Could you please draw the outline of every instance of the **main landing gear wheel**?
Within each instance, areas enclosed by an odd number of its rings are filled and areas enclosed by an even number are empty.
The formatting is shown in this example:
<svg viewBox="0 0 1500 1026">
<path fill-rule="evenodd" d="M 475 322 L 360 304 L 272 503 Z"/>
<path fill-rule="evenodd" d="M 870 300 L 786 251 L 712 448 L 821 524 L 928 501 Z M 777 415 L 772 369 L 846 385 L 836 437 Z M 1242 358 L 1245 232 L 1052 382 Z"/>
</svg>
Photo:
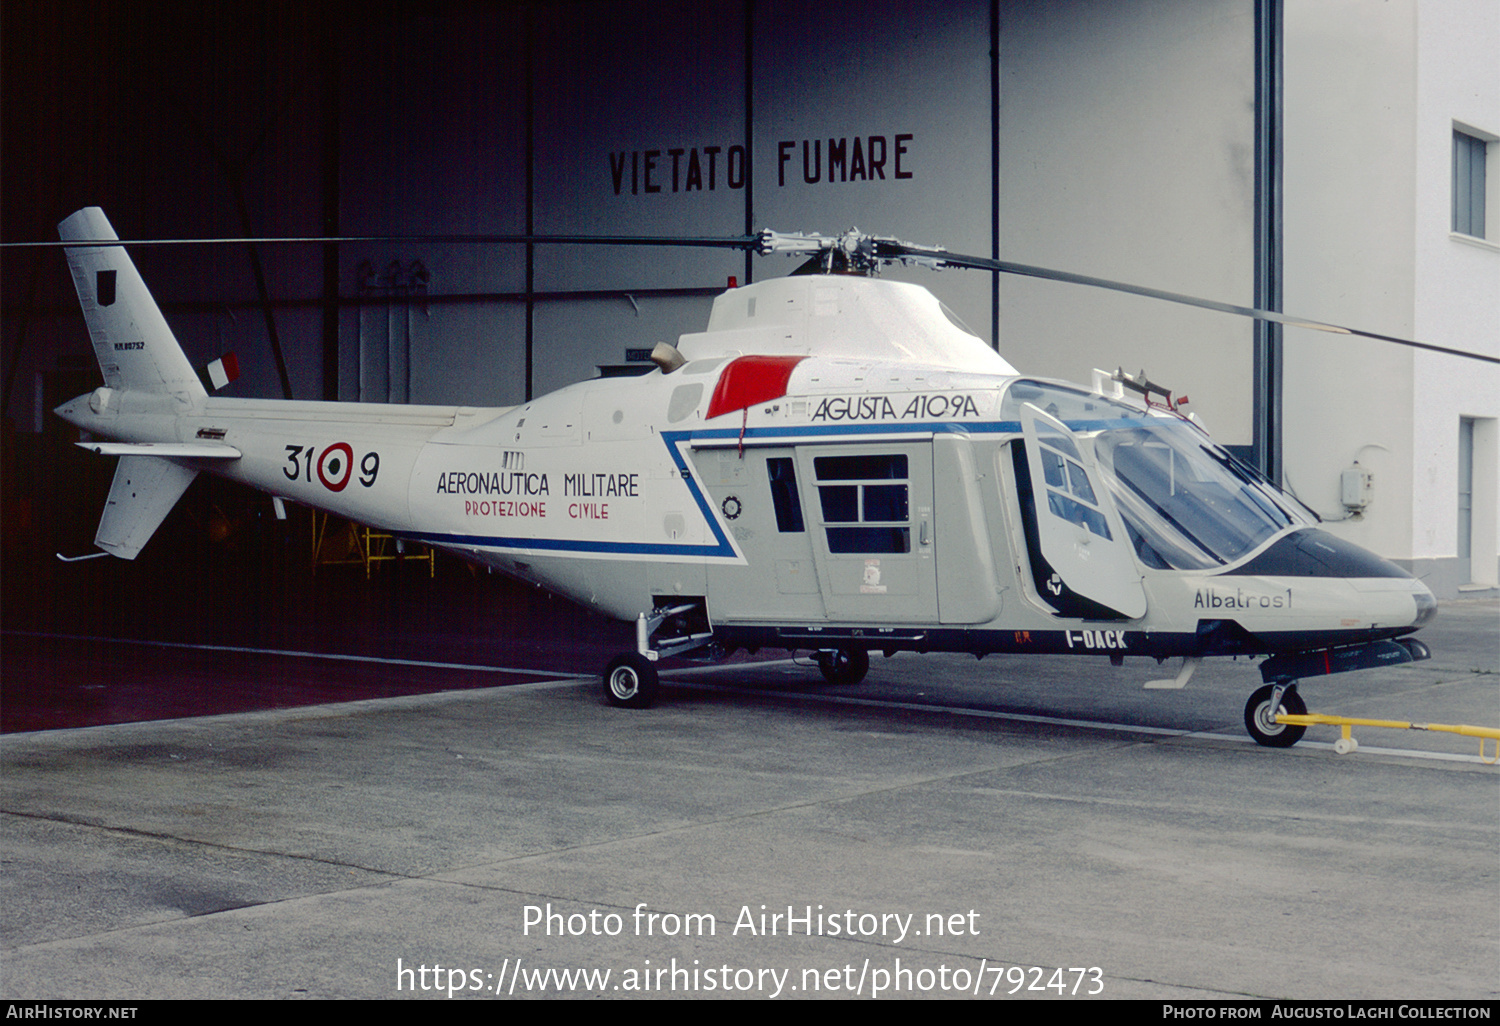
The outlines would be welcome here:
<svg viewBox="0 0 1500 1026">
<path fill-rule="evenodd" d="M 822 674 L 828 683 L 838 686 L 851 686 L 860 683 L 867 674 L 869 667 L 869 654 L 864 648 L 842 648 L 834 650 L 817 652 L 816 660 Z"/>
<path fill-rule="evenodd" d="M 655 665 L 643 655 L 632 652 L 623 654 L 610 662 L 605 671 L 603 679 L 605 696 L 612 704 L 627 708 L 648 708 L 655 704 L 658 692 L 659 678 Z"/>
<path fill-rule="evenodd" d="M 1280 724 L 1275 721 L 1276 714 L 1305 715 L 1306 707 L 1293 682 L 1285 687 L 1278 708 L 1272 708 L 1273 685 L 1267 684 L 1256 690 L 1250 697 L 1245 707 L 1244 720 L 1248 732 L 1259 745 L 1276 748 L 1287 748 L 1296 744 L 1305 734 L 1306 726 Z"/>
</svg>

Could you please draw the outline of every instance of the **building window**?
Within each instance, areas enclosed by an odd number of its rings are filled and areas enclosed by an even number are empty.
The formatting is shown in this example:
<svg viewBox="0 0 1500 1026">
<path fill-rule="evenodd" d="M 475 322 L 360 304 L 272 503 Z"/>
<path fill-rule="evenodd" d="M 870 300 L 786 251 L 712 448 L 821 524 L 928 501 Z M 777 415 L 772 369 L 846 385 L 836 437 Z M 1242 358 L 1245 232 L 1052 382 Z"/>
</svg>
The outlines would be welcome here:
<svg viewBox="0 0 1500 1026">
<path fill-rule="evenodd" d="M 1478 238 L 1486 238 L 1486 158 L 1489 145 L 1486 140 L 1455 128 L 1453 134 L 1452 208 L 1452 231 Z"/>
</svg>

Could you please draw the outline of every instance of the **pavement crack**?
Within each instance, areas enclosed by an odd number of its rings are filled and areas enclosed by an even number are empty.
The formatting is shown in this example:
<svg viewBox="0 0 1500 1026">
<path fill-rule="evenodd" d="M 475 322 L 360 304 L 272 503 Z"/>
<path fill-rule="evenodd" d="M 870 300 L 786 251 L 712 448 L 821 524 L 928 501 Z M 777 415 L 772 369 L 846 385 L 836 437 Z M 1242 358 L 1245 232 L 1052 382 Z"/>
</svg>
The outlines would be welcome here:
<svg viewBox="0 0 1500 1026">
<path fill-rule="evenodd" d="M 139 828 L 116 826 L 82 818 L 39 814 L 0 808 L 0 814 L 40 822 L 51 823 L 94 830 L 117 836 L 157 841 L 237 854 L 279 858 L 343 869 L 349 869 L 393 879 L 420 879 L 423 877 L 370 867 L 347 861 L 306 854 L 283 852 L 229 844 Z"/>
</svg>

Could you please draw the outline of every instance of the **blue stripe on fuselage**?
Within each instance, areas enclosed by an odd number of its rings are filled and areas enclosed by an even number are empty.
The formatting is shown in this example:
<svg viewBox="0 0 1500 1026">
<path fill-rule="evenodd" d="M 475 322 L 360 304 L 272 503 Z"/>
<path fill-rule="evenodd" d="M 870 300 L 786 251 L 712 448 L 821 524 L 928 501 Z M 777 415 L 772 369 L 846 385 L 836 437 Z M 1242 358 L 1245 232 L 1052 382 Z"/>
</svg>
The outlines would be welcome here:
<svg viewBox="0 0 1500 1026">
<path fill-rule="evenodd" d="M 680 443 L 703 440 L 740 439 L 759 442 L 784 438 L 790 442 L 822 437 L 840 437 L 854 441 L 896 434 L 1019 433 L 1021 429 L 1017 421 L 969 422 L 948 422 L 930 423 L 893 423 L 754 428 L 742 430 L 735 428 L 662 432 L 660 436 L 715 539 L 713 544 L 654 543 L 478 535 L 435 532 L 400 532 L 403 538 L 434 545 L 617 555 L 644 555 L 736 558 L 736 551 L 720 525 L 680 449 Z M 1107 422 L 1080 422 L 1080 429 L 1093 430 Z"/>
</svg>

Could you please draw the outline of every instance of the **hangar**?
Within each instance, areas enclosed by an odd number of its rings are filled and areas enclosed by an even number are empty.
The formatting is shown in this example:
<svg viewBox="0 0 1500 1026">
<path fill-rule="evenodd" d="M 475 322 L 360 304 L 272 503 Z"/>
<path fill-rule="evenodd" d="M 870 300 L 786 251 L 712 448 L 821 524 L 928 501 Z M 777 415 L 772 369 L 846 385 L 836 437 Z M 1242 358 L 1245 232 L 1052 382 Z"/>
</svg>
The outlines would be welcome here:
<svg viewBox="0 0 1500 1026">
<path fill-rule="evenodd" d="M 270 503 L 202 478 L 140 560 L 58 564 L 92 539 L 113 463 L 80 451 L 50 408 L 98 383 L 64 261 L 54 249 L 0 249 L 4 408 L 2 639 L 5 997 L 392 997 L 448 967 L 447 986 L 546 973 L 559 966 L 631 974 L 648 965 L 742 964 L 821 992 L 858 959 L 925 972 L 1039 985 L 1044 966 L 1067 966 L 1072 993 L 1173 1000 L 1284 996 L 1487 997 L 1495 988 L 1493 768 L 1430 735 L 1336 760 L 1322 741 L 1268 759 L 1235 723 L 1251 664 L 1217 659 L 1175 703 L 1138 686 L 1150 660 L 1078 673 L 1079 659 L 899 657 L 856 697 L 789 660 L 676 670 L 672 700 L 645 717 L 613 713 L 581 673 L 620 649 L 610 622 L 559 613 L 546 596 L 446 565 L 429 588 L 426 573 L 305 575 L 305 534 L 244 515 Z M 806 5 L 780 0 L 677 2 L 93 4 L 8 0 L 0 8 L 0 241 L 49 240 L 70 211 L 101 205 L 125 238 L 232 240 L 218 245 L 138 247 L 133 254 L 197 366 L 237 353 L 236 397 L 509 405 L 597 373 L 627 372 L 654 342 L 701 330 L 715 293 L 789 272 L 786 258 L 459 241 L 498 233 L 732 236 L 756 228 L 869 231 L 1500 354 L 1494 159 L 1500 92 L 1492 70 L 1500 26 L 1492 3 L 1415 0 L 995 0 Z M 1495 594 L 1497 377 L 1489 365 L 1248 322 L 1045 282 L 892 270 L 931 289 L 1018 368 L 1084 381 L 1093 367 L 1140 369 L 1185 395 L 1216 435 L 1282 478 L 1345 536 L 1410 566 L 1442 596 Z M 1330 697 L 1340 711 L 1488 722 L 1496 659 L 1494 602 L 1450 603 L 1431 630 L 1444 659 L 1387 669 Z M 948 936 L 900 947 L 801 937 L 794 948 L 736 936 L 737 910 L 812 914 L 826 907 L 946 920 Z M 538 905 L 570 914 L 693 916 L 719 938 L 537 937 L 525 918 Z M 555 482 L 581 504 L 635 487 L 624 472 Z M 1348 519 L 1341 484 L 1354 463 L 1373 472 L 1373 502 Z M 441 487 L 494 500 L 502 479 L 454 471 Z M 55 731 L 54 706 L 70 702 L 109 727 Z M 253 560 L 224 555 L 238 533 L 263 533 Z M 1078 643 L 1113 656 L 1121 633 L 1089 630 Z M 42 683 L 12 702 L 15 679 Z"/>
<path fill-rule="evenodd" d="M 258 3 L 211 11 L 194 5 L 90 5 L 87 18 L 64 6 L 18 1 L 5 6 L 4 242 L 52 239 L 58 219 L 82 205 L 103 205 L 126 238 L 341 238 L 339 243 L 161 247 L 137 258 L 197 365 L 233 350 L 243 371 L 234 395 L 505 405 L 637 360 L 653 343 L 702 328 L 711 298 L 727 284 L 788 273 L 785 258 L 589 246 L 477 245 L 455 237 L 498 234 L 730 236 L 764 228 L 834 232 L 853 225 L 906 239 L 1326 320 L 1494 355 L 1500 352 L 1500 201 L 1496 201 L 1500 89 L 1489 58 L 1500 46 L 1500 15 L 1492 4 L 1281 0 L 944 4 L 906 0 L 819 7 L 775 0 L 401 5 Z M 1337 532 L 1414 570 L 1443 598 L 1496 588 L 1500 378 L 1492 365 L 1251 322 L 1053 283 L 911 269 L 889 273 L 924 283 L 1020 369 L 1082 381 L 1093 367 L 1142 369 L 1184 395 L 1215 434 L 1284 482 Z M 77 549 L 43 496 L 24 487 L 66 428 L 45 411 L 93 384 L 85 337 L 56 251 L 8 251 L 3 270 L 8 547 Z"/>
</svg>

